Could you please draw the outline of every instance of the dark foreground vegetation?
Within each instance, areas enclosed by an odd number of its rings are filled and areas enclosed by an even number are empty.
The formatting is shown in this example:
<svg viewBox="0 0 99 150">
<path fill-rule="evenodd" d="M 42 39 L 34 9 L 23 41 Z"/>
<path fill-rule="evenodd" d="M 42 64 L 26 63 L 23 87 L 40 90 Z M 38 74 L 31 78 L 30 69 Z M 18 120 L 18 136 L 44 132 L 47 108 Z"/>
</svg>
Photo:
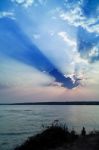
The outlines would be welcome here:
<svg viewBox="0 0 99 150">
<path fill-rule="evenodd" d="M 42 133 L 38 134 L 35 136 L 28 138 L 28 140 L 20 146 L 15 148 L 15 150 L 99 150 L 99 132 L 91 132 L 91 133 L 86 135 L 86 131 L 84 127 L 83 128 L 81 132 L 81 135 L 77 135 L 75 131 L 74 130 L 70 131 L 69 132 L 68 128 L 64 125 L 65 126 L 57 124 L 53 125 L 52 123 L 52 125 L 46 128 Z"/>
</svg>

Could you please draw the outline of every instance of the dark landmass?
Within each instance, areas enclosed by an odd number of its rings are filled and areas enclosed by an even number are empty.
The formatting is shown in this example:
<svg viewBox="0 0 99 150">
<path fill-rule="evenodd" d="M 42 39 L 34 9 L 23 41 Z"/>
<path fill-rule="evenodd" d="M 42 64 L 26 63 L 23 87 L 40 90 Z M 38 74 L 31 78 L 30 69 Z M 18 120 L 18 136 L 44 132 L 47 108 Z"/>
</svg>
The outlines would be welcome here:
<svg viewBox="0 0 99 150">
<path fill-rule="evenodd" d="M 86 132 L 84 127 L 80 135 L 79 134 L 78 136 L 74 130 L 70 131 L 69 131 L 67 127 L 58 125 L 52 125 L 44 130 L 41 134 L 38 134 L 32 137 L 28 138 L 28 140 L 24 142 L 21 146 L 16 147 L 14 150 L 99 150 L 99 132 L 91 132 L 91 133 L 86 135 Z"/>
<path fill-rule="evenodd" d="M 0 105 L 99 105 L 99 101 L 78 101 L 80 102 L 76 101 L 72 101 L 74 102 L 71 101 L 69 102 L 30 102 L 16 103 L 1 103 Z"/>
</svg>

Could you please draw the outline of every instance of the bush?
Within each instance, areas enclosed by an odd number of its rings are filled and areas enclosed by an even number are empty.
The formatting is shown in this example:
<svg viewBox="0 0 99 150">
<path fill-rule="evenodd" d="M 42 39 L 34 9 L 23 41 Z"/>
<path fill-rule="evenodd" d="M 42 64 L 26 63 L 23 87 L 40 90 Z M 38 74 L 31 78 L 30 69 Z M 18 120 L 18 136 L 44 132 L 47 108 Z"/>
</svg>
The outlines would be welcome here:
<svg viewBox="0 0 99 150">
<path fill-rule="evenodd" d="M 35 136 L 28 138 L 28 140 L 20 146 L 14 149 L 17 150 L 47 150 L 49 148 L 56 148 L 64 144 L 64 143 L 66 144 L 67 142 L 67 144 L 72 142 L 75 141 L 78 137 L 75 132 L 76 131 L 72 132 L 69 132 L 67 127 L 64 125 L 60 125 L 58 122 L 53 124 L 52 125 L 47 127 L 41 134 L 38 134 Z"/>
</svg>

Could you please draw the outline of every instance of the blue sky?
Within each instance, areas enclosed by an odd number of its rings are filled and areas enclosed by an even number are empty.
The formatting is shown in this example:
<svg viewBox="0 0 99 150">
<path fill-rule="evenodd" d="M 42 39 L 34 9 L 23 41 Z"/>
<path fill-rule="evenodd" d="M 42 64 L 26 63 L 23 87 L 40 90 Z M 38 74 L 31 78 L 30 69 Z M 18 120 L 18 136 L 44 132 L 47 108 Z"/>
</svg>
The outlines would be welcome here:
<svg viewBox="0 0 99 150">
<path fill-rule="evenodd" d="M 99 0 L 60 0 L 62 1 L 54 0 L 1 0 L 0 3 L 0 102 L 11 102 L 34 101 L 54 101 L 85 100 L 99 100 L 98 88 L 99 88 L 99 33 Z"/>
</svg>

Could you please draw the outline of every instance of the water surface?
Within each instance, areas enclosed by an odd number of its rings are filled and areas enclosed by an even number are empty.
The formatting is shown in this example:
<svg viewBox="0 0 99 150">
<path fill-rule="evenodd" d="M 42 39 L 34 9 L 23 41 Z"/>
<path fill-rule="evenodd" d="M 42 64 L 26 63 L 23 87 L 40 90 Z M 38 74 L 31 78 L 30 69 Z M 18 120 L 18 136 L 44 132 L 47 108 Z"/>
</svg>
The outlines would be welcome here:
<svg viewBox="0 0 99 150">
<path fill-rule="evenodd" d="M 88 132 L 91 130 L 95 130 L 93 129 L 99 130 L 99 106 L 81 106 L 77 105 L 77 106 L 56 105 L 35 105 L 37 106 L 29 105 L 0 105 L 0 150 L 13 150 L 13 149 L 16 145 L 20 144 L 30 136 L 35 134 L 43 130 L 42 128 L 42 124 L 48 125 L 52 123 L 53 121 L 57 119 L 58 120 L 62 123 L 62 122 L 67 124 L 67 125 L 70 129 L 74 128 L 79 133 L 83 125 L 84 126 L 85 126 Z"/>
</svg>

